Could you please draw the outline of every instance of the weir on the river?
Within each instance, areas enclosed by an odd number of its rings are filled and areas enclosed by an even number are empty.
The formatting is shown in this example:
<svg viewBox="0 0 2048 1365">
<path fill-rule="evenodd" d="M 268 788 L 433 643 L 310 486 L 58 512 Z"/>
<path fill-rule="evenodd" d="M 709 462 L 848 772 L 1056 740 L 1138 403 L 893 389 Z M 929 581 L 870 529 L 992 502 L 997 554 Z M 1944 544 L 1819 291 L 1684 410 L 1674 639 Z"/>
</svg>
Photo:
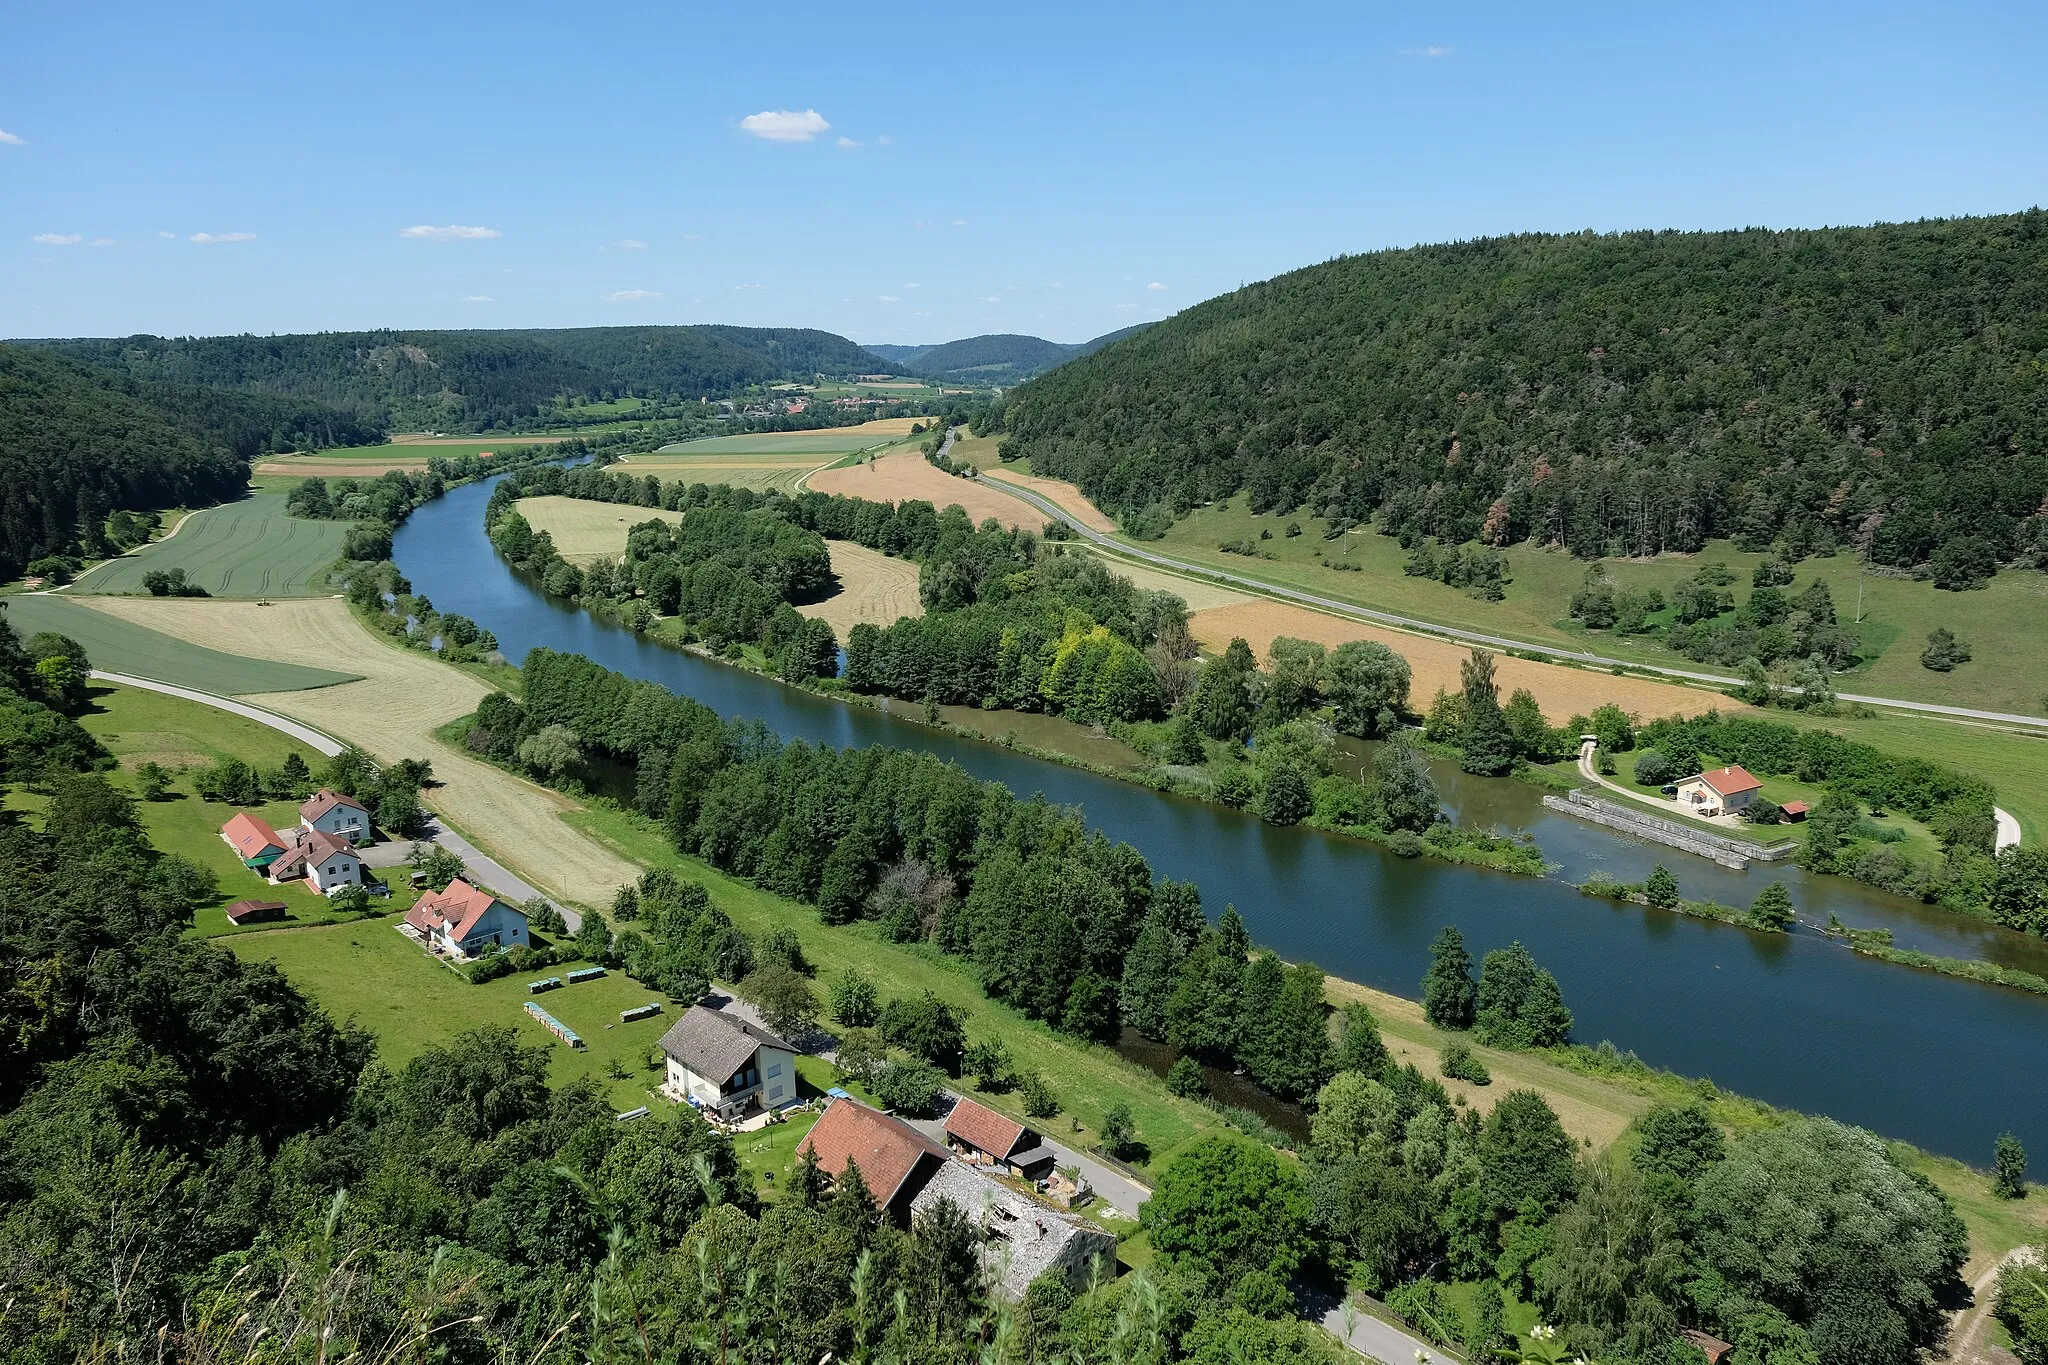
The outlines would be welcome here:
<svg viewBox="0 0 2048 1365">
<path fill-rule="evenodd" d="M 1649 1061 L 1785 1107 L 1825 1113 L 1983 1166 L 1998 1132 L 2012 1130 L 2037 1151 L 2048 1146 L 2048 998 L 1859 958 L 1812 932 L 1772 935 L 1580 895 L 1571 884 L 1598 869 L 1634 881 L 1662 860 L 1692 896 L 1745 905 L 1770 880 L 1786 880 L 1803 917 L 1892 928 L 1900 946 L 1948 956 L 1981 957 L 2048 975 L 2048 944 L 1835 879 L 1768 864 L 1741 873 L 1543 811 L 1535 788 L 1439 771 L 1447 806 L 1466 820 L 1532 829 L 1561 873 L 1542 880 L 1388 854 L 1374 845 L 1302 827 L 1277 828 L 1236 810 L 1174 796 L 936 731 L 874 709 L 852 706 L 638 638 L 525 584 L 493 553 L 480 522 L 492 481 L 460 487 L 415 512 L 395 537 L 394 559 L 419 593 L 493 631 L 513 662 L 537 645 L 582 654 L 616 671 L 658 682 L 732 717 L 758 718 L 783 736 L 839 746 L 880 743 L 927 750 L 1018 791 L 1084 807 L 1091 823 L 1140 850 L 1157 873 L 1198 883 L 1211 916 L 1234 902 L 1258 943 L 1351 980 L 1413 997 L 1438 928 L 1456 923 L 1476 956 L 1518 938 L 1559 980 L 1583 1041 L 1609 1040 Z"/>
</svg>

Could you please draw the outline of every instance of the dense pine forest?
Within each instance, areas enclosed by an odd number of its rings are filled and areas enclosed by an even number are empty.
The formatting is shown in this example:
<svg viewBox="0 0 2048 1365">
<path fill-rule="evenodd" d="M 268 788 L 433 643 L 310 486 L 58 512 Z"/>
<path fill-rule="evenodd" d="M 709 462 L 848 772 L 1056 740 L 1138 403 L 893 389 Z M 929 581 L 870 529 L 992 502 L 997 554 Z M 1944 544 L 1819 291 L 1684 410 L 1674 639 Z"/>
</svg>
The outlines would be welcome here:
<svg viewBox="0 0 2048 1365">
<path fill-rule="evenodd" d="M 1031 380 L 1004 404 L 1005 455 L 1029 457 L 1036 472 L 1070 479 L 1132 525 L 1151 525 L 1242 489 L 1254 511 L 1295 509 L 1451 544 L 1560 543 L 1585 556 L 1691 551 L 1715 536 L 1800 553 L 1865 545 L 1876 564 L 1931 567 L 1937 582 L 1963 587 L 2008 562 L 2037 563 L 2048 539 L 2048 212 L 2022 214 L 1846 229 L 1505 237 L 1339 258 L 1207 301 L 1120 344 Z"/>
<path fill-rule="evenodd" d="M 333 407 L 389 429 L 483 429 L 515 423 L 551 411 L 564 395 L 595 399 L 625 396 L 688 399 L 721 396 L 753 384 L 886 369 L 886 363 L 838 335 L 807 329 L 677 326 L 489 331 L 401 331 L 195 338 L 130 337 L 33 343 L 82 362 L 126 373 L 143 381 L 241 390 Z"/>
</svg>

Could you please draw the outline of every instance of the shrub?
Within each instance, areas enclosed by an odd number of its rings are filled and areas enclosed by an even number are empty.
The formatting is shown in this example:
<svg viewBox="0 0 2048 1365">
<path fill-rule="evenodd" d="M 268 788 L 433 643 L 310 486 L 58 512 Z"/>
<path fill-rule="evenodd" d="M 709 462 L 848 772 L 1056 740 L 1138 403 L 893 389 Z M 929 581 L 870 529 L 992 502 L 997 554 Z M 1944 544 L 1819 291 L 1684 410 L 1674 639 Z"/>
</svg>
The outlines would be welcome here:
<svg viewBox="0 0 2048 1365">
<path fill-rule="evenodd" d="M 1639 785 L 1660 787 L 1685 775 L 1678 772 L 1672 760 L 1659 750 L 1647 747 L 1637 755 L 1635 767 L 1635 779 Z"/>
<path fill-rule="evenodd" d="M 1018 1087 L 1028 1116 L 1035 1118 L 1049 1118 L 1061 1113 L 1061 1105 L 1055 1094 L 1042 1077 L 1035 1072 L 1027 1072 L 1020 1078 Z"/>
<path fill-rule="evenodd" d="M 1445 1045 L 1440 1054 L 1440 1072 L 1447 1078 L 1463 1080 L 1475 1085 L 1485 1086 L 1490 1084 L 1490 1072 L 1467 1044 L 1459 1041 L 1454 1041 Z"/>
<path fill-rule="evenodd" d="M 1927 643 L 1920 656 L 1920 661 L 1925 668 L 1935 671 L 1946 672 L 1971 659 L 1972 653 L 1968 644 L 1958 638 L 1948 628 L 1940 627 L 1929 633 Z"/>
<path fill-rule="evenodd" d="M 847 1029 L 865 1029 L 874 1025 L 880 1012 L 876 988 L 871 978 L 857 969 L 849 969 L 836 980 L 831 991 L 830 1010 L 835 1022 Z"/>
<path fill-rule="evenodd" d="M 964 1069 L 974 1077 L 977 1088 L 988 1093 L 999 1094 L 1014 1088 L 1015 1078 L 1010 1055 L 1005 1045 L 998 1039 L 991 1039 L 968 1047 L 964 1057 Z"/>
<path fill-rule="evenodd" d="M 868 1089 L 884 1108 L 911 1117 L 928 1118 L 936 1113 L 944 1075 L 930 1064 L 914 1058 L 891 1061 L 876 1069 L 867 1082 Z"/>
<path fill-rule="evenodd" d="M 1189 1099 L 1204 1099 L 1209 1093 L 1201 1065 L 1192 1057 L 1183 1056 L 1176 1059 L 1167 1073 L 1166 1080 L 1168 1087 L 1175 1095 Z"/>
<path fill-rule="evenodd" d="M 1464 1337 L 1463 1319 L 1444 1291 L 1444 1285 L 1432 1279 L 1422 1279 L 1400 1286 L 1389 1293 L 1386 1302 L 1392 1311 L 1439 1345 L 1455 1347 Z"/>
<path fill-rule="evenodd" d="M 1395 830 L 1386 840 L 1387 849 L 1398 857 L 1407 858 L 1419 857 L 1426 849 L 1422 839 L 1411 830 Z"/>
<path fill-rule="evenodd" d="M 1106 1113 L 1100 1129 L 1102 1149 L 1118 1160 L 1129 1160 L 1141 1149 L 1135 1122 L 1130 1105 L 1123 1101 L 1118 1101 Z"/>
</svg>

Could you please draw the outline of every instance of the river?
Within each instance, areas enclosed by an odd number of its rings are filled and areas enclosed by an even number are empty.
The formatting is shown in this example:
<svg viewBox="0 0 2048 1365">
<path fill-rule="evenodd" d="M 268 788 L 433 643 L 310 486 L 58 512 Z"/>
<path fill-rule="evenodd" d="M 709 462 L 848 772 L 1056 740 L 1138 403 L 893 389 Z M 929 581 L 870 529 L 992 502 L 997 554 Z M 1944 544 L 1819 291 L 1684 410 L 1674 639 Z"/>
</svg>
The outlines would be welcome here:
<svg viewBox="0 0 2048 1365">
<path fill-rule="evenodd" d="M 850 706 L 641 639 L 551 599 L 518 578 L 494 553 L 480 525 L 490 481 L 460 487 L 416 511 L 395 537 L 394 558 L 419 593 L 491 630 L 514 662 L 538 645 L 584 655 L 623 674 L 653 680 L 731 717 L 759 718 L 781 735 L 837 746 L 880 744 L 927 750 L 1017 791 L 1083 807 L 1092 823 L 1141 850 L 1157 873 L 1198 883 L 1211 916 L 1234 902 L 1258 943 L 1339 976 L 1414 997 L 1432 939 L 1444 924 L 1458 925 L 1475 957 L 1518 938 L 1559 980 L 1583 1041 L 1610 1040 L 1651 1062 L 1784 1107 L 1831 1115 L 1984 1167 L 1996 1134 L 2013 1130 L 2035 1151 L 2048 1154 L 2048 998 L 1860 958 L 1808 929 L 1778 936 L 1582 896 L 1568 883 L 1599 867 L 1632 881 L 1660 861 L 1676 872 L 1685 895 L 1745 905 L 1769 879 L 1785 879 L 1805 920 L 1836 913 L 1852 925 L 1891 927 L 1900 945 L 1952 956 L 1982 956 L 2048 974 L 2048 949 L 2038 942 L 1837 880 L 1763 864 L 1739 874 L 1679 851 L 1646 846 L 1542 809 L 1532 787 L 1442 773 L 1447 804 L 1463 817 L 1530 829 L 1562 872 L 1544 880 L 1391 855 L 1372 845 L 1301 827 L 1279 828 L 1220 806 L 1173 796 L 946 733 L 866 707 Z"/>
</svg>

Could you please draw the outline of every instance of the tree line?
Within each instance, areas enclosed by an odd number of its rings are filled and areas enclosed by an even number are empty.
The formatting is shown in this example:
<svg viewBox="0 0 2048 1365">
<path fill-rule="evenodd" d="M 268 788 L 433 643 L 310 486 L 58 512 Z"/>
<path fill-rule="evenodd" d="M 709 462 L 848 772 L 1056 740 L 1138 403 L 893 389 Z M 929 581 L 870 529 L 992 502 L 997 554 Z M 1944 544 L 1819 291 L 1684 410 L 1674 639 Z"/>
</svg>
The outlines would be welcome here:
<svg viewBox="0 0 2048 1365">
<path fill-rule="evenodd" d="M 1835 547 L 1867 552 L 1875 563 L 1927 570 L 1942 587 L 1971 587 L 2005 563 L 2039 564 L 2048 547 L 2048 420 L 2032 396 L 2048 304 L 2048 212 L 1824 230 L 1523 235 L 1342 257 L 1206 301 L 1094 356 L 1070 362 L 1003 396 L 1004 453 L 1079 485 L 1099 506 L 1154 525 L 1243 491 L 1253 511 L 1304 509 L 1337 522 L 1432 537 L 1448 545 L 1560 544 L 1587 558 L 1697 550 L 1716 536 L 1798 557 Z"/>
</svg>

